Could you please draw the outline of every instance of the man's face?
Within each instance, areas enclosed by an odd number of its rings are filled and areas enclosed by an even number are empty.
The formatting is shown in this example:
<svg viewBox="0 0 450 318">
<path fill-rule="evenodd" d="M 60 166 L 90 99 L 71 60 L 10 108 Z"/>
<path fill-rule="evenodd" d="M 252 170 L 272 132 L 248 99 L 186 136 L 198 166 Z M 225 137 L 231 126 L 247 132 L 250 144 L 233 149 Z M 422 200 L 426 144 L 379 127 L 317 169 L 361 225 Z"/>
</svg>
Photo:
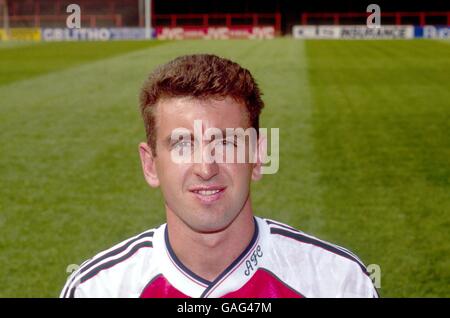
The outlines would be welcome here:
<svg viewBox="0 0 450 318">
<path fill-rule="evenodd" d="M 157 181 L 150 185 L 160 185 L 168 209 L 168 213 L 172 213 L 192 229 L 198 232 L 215 232 L 225 229 L 239 214 L 249 198 L 250 185 L 252 174 L 257 167 L 254 163 L 235 163 L 199 162 L 176 163 L 171 155 L 171 151 L 185 151 L 194 152 L 194 144 L 203 143 L 203 153 L 210 141 L 198 139 L 194 132 L 194 120 L 201 120 L 203 133 L 209 128 L 217 128 L 224 131 L 228 128 L 241 128 L 246 129 L 250 127 L 248 116 L 244 105 L 231 98 L 219 99 L 197 99 L 189 97 L 163 99 L 159 102 L 155 113 L 157 130 L 156 155 L 152 161 Z M 188 129 L 191 134 L 192 142 L 184 140 L 178 142 L 171 137 L 173 132 L 180 128 Z M 232 143 L 224 141 L 225 147 L 233 147 Z"/>
</svg>

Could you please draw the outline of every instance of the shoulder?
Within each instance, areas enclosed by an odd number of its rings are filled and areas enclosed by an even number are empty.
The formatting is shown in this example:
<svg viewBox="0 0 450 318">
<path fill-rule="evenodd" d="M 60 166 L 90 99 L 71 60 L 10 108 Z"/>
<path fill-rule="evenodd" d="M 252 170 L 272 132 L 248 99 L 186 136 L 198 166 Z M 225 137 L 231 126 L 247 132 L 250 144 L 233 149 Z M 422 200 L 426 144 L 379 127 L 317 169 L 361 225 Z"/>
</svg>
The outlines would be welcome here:
<svg viewBox="0 0 450 318">
<path fill-rule="evenodd" d="M 285 224 L 269 219 L 263 219 L 268 226 L 270 239 L 272 246 L 272 250 L 278 261 L 282 263 L 284 268 L 292 268 L 292 279 L 296 281 L 303 278 L 302 287 L 306 296 L 319 297 L 378 297 L 365 265 L 354 253 L 345 248 L 320 239 Z"/>
<path fill-rule="evenodd" d="M 290 245 L 297 250 L 303 250 L 309 253 L 313 253 L 312 256 L 318 257 L 338 259 L 347 262 L 353 263 L 359 267 L 362 271 L 366 273 L 366 268 L 362 261 L 353 253 L 349 250 L 345 248 L 320 239 L 290 226 L 270 219 L 264 219 L 269 226 L 272 240 L 279 244 Z"/>
<path fill-rule="evenodd" d="M 117 244 L 112 247 L 97 254 L 83 263 L 68 279 L 61 293 L 60 297 L 64 298 L 83 297 L 118 297 L 119 289 L 123 284 L 123 278 L 131 275 L 150 262 L 153 248 L 153 237 L 158 228 L 153 228 L 132 237 Z"/>
</svg>

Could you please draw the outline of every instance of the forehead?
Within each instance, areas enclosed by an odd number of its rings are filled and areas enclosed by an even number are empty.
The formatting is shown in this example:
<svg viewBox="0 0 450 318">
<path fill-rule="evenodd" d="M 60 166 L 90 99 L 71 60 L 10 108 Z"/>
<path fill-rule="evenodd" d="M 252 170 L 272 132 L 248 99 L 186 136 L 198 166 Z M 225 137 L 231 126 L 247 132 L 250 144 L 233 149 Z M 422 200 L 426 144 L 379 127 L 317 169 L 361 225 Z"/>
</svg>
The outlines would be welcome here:
<svg viewBox="0 0 450 318">
<path fill-rule="evenodd" d="M 211 98 L 201 99 L 190 97 L 176 97 L 174 98 L 167 98 L 163 99 L 158 102 L 155 116 L 157 125 L 160 131 L 164 133 L 180 127 L 193 129 L 195 120 L 201 120 L 204 128 L 216 127 L 221 129 L 228 128 L 236 128 L 240 127 L 245 128 L 249 128 L 249 117 L 245 105 L 230 97 L 222 98 Z"/>
</svg>

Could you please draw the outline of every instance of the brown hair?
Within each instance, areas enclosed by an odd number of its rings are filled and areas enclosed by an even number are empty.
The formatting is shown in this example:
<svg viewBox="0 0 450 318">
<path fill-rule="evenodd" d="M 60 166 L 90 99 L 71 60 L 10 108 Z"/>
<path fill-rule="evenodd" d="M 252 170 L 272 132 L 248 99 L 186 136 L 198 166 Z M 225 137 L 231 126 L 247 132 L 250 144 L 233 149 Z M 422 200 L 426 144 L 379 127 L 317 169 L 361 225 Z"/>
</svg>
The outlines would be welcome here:
<svg viewBox="0 0 450 318">
<path fill-rule="evenodd" d="M 156 122 L 154 114 L 154 107 L 161 98 L 182 97 L 188 96 L 198 98 L 217 98 L 231 97 L 245 105 L 250 119 L 250 124 L 258 133 L 259 125 L 259 116 L 264 104 L 261 98 L 261 93 L 256 82 L 249 71 L 238 64 L 227 59 L 208 54 L 196 54 L 179 57 L 159 67 L 153 71 L 145 82 L 140 93 L 140 109 L 144 121 L 148 143 L 155 155 L 156 153 Z"/>
</svg>

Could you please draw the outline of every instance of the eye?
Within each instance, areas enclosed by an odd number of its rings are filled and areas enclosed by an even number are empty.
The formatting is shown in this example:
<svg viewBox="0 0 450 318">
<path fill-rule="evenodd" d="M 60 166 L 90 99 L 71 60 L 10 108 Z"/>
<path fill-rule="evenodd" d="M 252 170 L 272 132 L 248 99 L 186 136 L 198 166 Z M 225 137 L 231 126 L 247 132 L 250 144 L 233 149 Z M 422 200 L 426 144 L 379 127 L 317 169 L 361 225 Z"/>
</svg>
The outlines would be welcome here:
<svg viewBox="0 0 450 318">
<path fill-rule="evenodd" d="M 177 143 L 172 147 L 176 148 L 180 148 L 182 149 L 184 148 L 188 148 L 192 147 L 192 141 L 181 141 Z"/>
</svg>

